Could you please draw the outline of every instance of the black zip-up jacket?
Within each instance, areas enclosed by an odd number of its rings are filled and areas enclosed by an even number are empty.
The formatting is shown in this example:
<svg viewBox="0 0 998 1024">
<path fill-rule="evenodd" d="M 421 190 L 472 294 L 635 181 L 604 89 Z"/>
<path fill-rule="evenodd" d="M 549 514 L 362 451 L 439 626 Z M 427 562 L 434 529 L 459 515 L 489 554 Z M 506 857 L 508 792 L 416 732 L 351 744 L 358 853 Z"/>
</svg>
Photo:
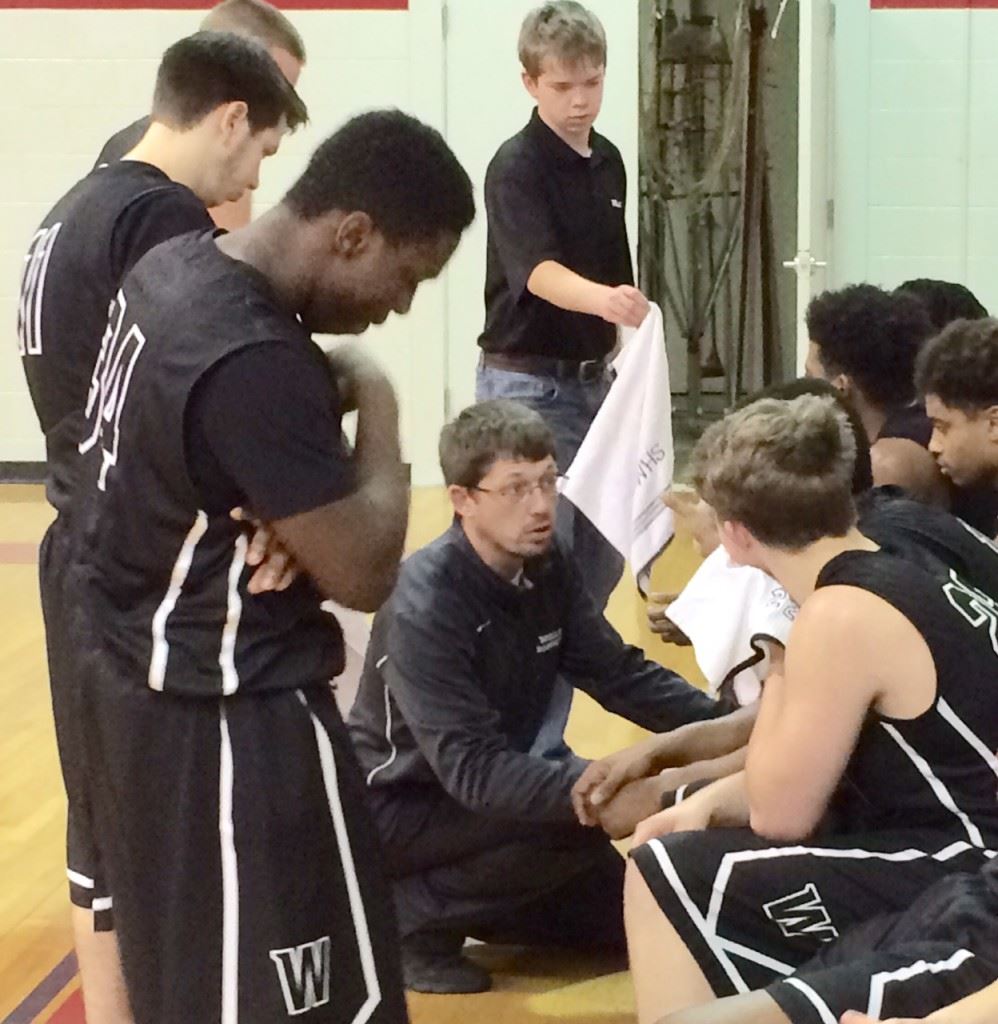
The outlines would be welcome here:
<svg viewBox="0 0 998 1024">
<path fill-rule="evenodd" d="M 712 699 L 674 673 L 647 659 L 639 649 L 625 644 L 590 599 L 571 556 L 556 545 L 546 557 L 528 562 L 518 585 L 502 579 L 479 558 L 457 522 L 445 534 L 404 562 L 394 595 L 376 618 L 358 694 L 347 723 L 369 787 L 394 789 L 402 799 L 409 785 L 438 785 L 466 808 L 493 818 L 560 822 L 574 821 L 569 792 L 587 763 L 576 756 L 557 761 L 529 753 L 549 706 L 556 677 L 563 672 L 608 710 L 657 732 L 722 714 Z"/>
</svg>

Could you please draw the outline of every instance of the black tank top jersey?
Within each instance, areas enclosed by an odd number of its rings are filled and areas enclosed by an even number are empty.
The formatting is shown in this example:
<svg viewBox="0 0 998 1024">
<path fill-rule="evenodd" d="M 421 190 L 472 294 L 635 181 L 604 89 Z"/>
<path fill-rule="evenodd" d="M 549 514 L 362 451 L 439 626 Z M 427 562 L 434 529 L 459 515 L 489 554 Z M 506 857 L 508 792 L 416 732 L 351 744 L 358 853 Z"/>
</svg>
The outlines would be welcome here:
<svg viewBox="0 0 998 1024">
<path fill-rule="evenodd" d="M 95 163 L 95 168 L 119 161 L 137 145 L 146 133 L 151 122 L 151 118 L 147 115 L 121 129 L 107 140 L 101 150 Z"/>
<path fill-rule="evenodd" d="M 246 347 L 268 342 L 298 347 L 338 409 L 335 386 L 327 361 L 298 320 L 280 308 L 265 278 L 220 252 L 211 233 L 174 238 L 148 254 L 128 277 L 112 309 L 111 326 L 95 370 L 84 437 L 78 499 L 74 513 L 74 583 L 86 636 L 93 636 L 110 670 L 127 683 L 188 696 L 215 696 L 326 683 L 343 670 L 343 638 L 335 617 L 321 610 L 321 596 L 303 574 L 285 591 L 248 596 L 247 536 L 224 509 L 206 511 L 185 456 L 185 414 L 194 388 L 211 367 Z"/>
<path fill-rule="evenodd" d="M 938 692 L 931 708 L 913 720 L 891 719 L 871 711 L 832 804 L 829 824 L 837 831 L 855 832 L 918 828 L 950 832 L 954 839 L 980 849 L 998 850 L 998 602 L 951 570 L 934 572 L 885 551 L 851 551 L 833 558 L 820 573 L 817 586 L 853 585 L 876 595 L 905 615 L 923 637 L 935 662 Z"/>
<path fill-rule="evenodd" d="M 126 161 L 92 171 L 58 202 L 35 233 L 25 260 L 18 310 L 19 348 L 33 404 L 46 439 L 48 470 L 46 495 L 59 512 L 68 512 L 77 458 L 76 454 L 90 379 L 108 321 L 108 309 L 125 273 L 152 244 L 182 232 L 209 228 L 212 224 L 203 203 L 187 187 L 173 182 L 156 167 L 136 161 Z M 146 204 L 155 197 L 154 208 Z"/>
<path fill-rule="evenodd" d="M 860 529 L 883 549 L 921 566 L 931 572 L 947 572 L 952 569 L 965 580 L 998 601 L 998 545 L 990 538 L 945 510 L 906 497 L 902 488 L 890 486 L 872 489 L 856 499 Z"/>
</svg>

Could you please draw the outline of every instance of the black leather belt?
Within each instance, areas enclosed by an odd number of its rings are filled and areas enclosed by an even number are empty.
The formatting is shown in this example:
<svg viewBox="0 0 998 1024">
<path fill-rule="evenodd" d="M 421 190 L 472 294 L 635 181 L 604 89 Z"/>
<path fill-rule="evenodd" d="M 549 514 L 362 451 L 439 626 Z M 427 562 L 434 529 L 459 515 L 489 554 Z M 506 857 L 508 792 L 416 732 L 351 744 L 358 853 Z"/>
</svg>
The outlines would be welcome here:
<svg viewBox="0 0 998 1024">
<path fill-rule="evenodd" d="M 585 382 L 601 380 L 608 374 L 608 367 L 604 359 L 583 360 L 566 360 L 527 354 L 499 353 L 483 353 L 482 364 L 487 367 L 542 376 L 551 376 L 563 379 L 574 379 Z"/>
</svg>

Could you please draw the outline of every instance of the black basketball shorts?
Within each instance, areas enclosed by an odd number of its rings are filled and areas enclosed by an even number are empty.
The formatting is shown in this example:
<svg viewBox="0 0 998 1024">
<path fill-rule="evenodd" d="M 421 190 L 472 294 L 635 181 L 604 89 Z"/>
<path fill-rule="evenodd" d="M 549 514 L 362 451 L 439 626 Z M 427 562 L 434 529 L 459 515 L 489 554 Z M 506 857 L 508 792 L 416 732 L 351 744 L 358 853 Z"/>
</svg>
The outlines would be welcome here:
<svg viewBox="0 0 998 1024">
<path fill-rule="evenodd" d="M 711 829 L 700 832 L 677 833 L 650 841 L 631 854 L 654 898 L 691 952 L 717 996 L 729 996 L 766 987 L 782 977 L 786 979 L 850 929 L 877 916 L 904 911 L 937 881 L 959 871 L 976 872 L 986 860 L 984 853 L 951 834 L 916 830 L 821 838 L 793 844 L 780 844 L 755 835 L 749 829 Z"/>
<path fill-rule="evenodd" d="M 98 840 L 95 831 L 87 783 L 80 690 L 78 633 L 71 616 L 72 602 L 67 598 L 65 590 L 70 548 L 69 529 L 63 518 L 57 518 L 45 534 L 39 552 L 39 582 L 44 622 L 51 697 L 60 765 L 67 797 L 67 871 L 71 902 L 78 907 L 94 911 L 95 930 L 107 930 L 113 926 L 111 896 L 104 877 Z"/>
<path fill-rule="evenodd" d="M 87 689 L 89 762 L 127 989 L 137 1024 L 188 1024 L 196 1020 L 230 1024 L 268 1024 L 300 1015 L 309 1024 L 398 1024 L 407 1020 L 391 897 L 352 748 L 329 686 L 198 700 L 125 685 L 102 674 L 97 685 Z"/>
</svg>

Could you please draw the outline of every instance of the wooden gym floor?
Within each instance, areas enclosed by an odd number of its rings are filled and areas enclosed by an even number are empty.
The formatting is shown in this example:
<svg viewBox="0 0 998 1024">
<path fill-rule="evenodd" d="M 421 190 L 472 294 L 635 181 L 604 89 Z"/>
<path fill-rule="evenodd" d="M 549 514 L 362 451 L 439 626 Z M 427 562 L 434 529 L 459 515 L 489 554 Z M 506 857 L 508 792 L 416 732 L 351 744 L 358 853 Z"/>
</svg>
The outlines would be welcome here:
<svg viewBox="0 0 998 1024">
<path fill-rule="evenodd" d="M 64 868 L 64 804 L 51 719 L 36 572 L 37 546 L 52 516 L 39 486 L 0 485 L 0 674 L 0 890 L 0 1024 L 83 1024 L 73 956 Z M 626 973 L 608 974 L 606 966 L 566 954 L 484 948 L 475 953 L 496 975 L 492 993 L 466 997 L 413 996 L 410 1001 L 414 1024 L 453 1024 L 481 1021 L 524 1024 L 622 1024 L 633 1019 L 633 1001 Z M 609 603 L 609 618 L 625 638 L 691 679 L 701 680 L 688 651 L 664 645 L 646 629 L 643 604 L 626 576 Z M 642 731 L 580 696 L 575 699 L 568 737 L 581 756 L 598 757 L 638 739 Z M 420 547 L 445 529 L 451 518 L 443 489 L 414 491 L 409 548 Z M 655 568 L 655 587 L 675 593 L 691 574 L 697 562 L 688 538 L 679 535 Z"/>
</svg>

